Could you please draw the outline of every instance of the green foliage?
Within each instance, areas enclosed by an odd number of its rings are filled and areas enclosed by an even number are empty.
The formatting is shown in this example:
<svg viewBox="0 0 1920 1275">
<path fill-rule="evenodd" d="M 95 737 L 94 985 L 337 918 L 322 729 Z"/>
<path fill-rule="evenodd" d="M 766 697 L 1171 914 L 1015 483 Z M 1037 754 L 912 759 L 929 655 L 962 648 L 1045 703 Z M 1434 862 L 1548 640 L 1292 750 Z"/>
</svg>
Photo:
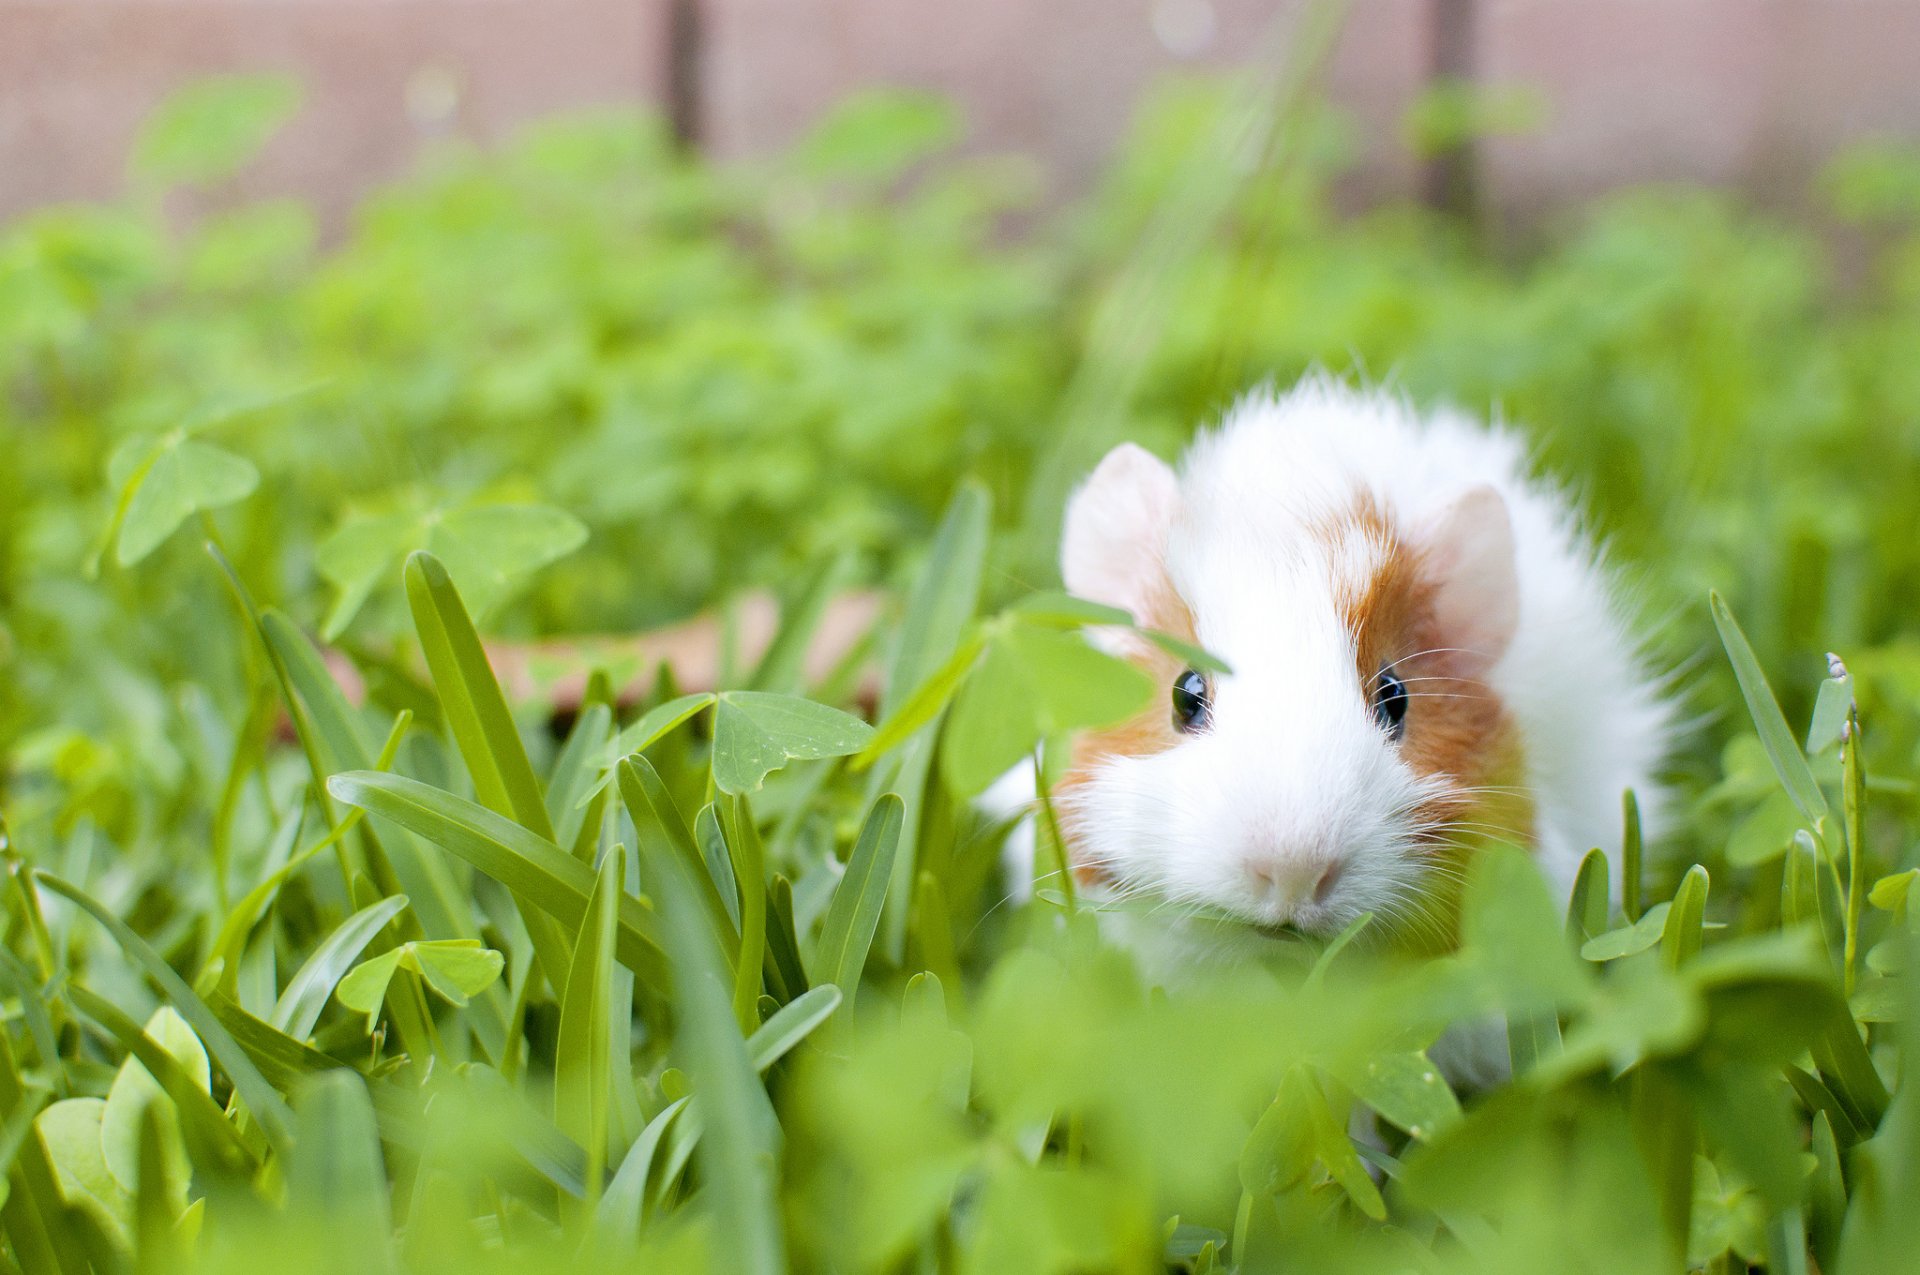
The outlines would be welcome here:
<svg viewBox="0 0 1920 1275">
<path fill-rule="evenodd" d="M 493 152 L 448 151 L 368 203 L 325 251 L 304 209 L 233 204 L 223 185 L 296 105 L 284 84 L 224 80 L 173 103 L 142 135 L 129 203 L 46 211 L 0 233 L 0 715 L 6 939 L 0 947 L 0 1266 L 30 1272 L 307 1270 L 1475 1271 L 1894 1270 L 1914 1247 L 1920 1116 L 1911 1071 L 1920 700 L 1920 546 L 1907 525 L 1920 483 L 1920 166 L 1884 147 L 1843 160 L 1822 184 L 1874 269 L 1845 275 L 1816 236 L 1701 191 L 1630 192 L 1591 208 L 1529 255 L 1486 253 L 1461 227 L 1402 206 L 1337 217 L 1338 122 L 1237 97 L 1270 161 L 1192 189 L 1230 135 L 1213 87 L 1172 89 L 1090 201 L 1050 212 L 1015 165 L 950 155 L 961 124 L 943 102 L 878 93 L 854 101 L 783 157 L 722 169 L 677 154 L 648 122 L 616 115 L 550 123 Z M 1671 837 L 1643 846 L 1632 794 L 1620 877 L 1591 857 L 1564 907 L 1516 853 L 1487 848 L 1463 881 L 1457 945 L 1417 960 L 1364 923 L 1324 946 L 1268 941 L 1260 958 L 1155 988 L 1066 879 L 1012 907 L 997 862 L 1005 829 L 969 799 L 1011 764 L 1056 776 L 1075 730 L 1124 718 L 1160 692 L 1085 640 L 1125 616 L 1036 587 L 1025 548 L 1046 535 L 1005 515 L 1073 482 L 1046 462 L 1128 436 L 1169 451 L 1244 386 L 1318 364 L 1384 373 L 1421 402 L 1500 403 L 1581 490 L 1688 671 L 1683 691 L 1706 721 L 1677 760 Z M 776 584 L 784 629 L 756 668 L 617 708 L 604 680 L 560 739 L 501 691 L 481 635 L 621 631 Z M 861 720 L 849 671 L 812 684 L 800 658 L 830 596 L 855 581 L 883 585 L 874 727 Z M 1430 147 L 1512 120 L 1498 102 L 1435 99 L 1409 127 Z M 1455 1090 L 1436 1064 L 1464 1041 L 1508 1058 L 1512 1076 Z M 193 184 L 200 216 L 163 218 L 158 195 Z M 1163 634 L 1144 634 L 1198 668 L 1218 661 Z"/>
</svg>

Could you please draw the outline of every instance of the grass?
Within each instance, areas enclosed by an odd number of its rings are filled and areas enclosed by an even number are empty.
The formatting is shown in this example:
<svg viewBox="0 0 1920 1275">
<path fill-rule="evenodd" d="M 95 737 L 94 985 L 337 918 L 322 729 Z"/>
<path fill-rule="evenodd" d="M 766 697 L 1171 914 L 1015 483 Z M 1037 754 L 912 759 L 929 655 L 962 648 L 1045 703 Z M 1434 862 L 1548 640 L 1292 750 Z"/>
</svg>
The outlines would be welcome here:
<svg viewBox="0 0 1920 1275">
<path fill-rule="evenodd" d="M 32 1272 L 324 1270 L 1009 1271 L 1874 1271 L 1905 1268 L 1920 1170 L 1910 1056 L 1920 658 L 1910 611 L 1920 556 L 1906 523 L 1920 485 L 1916 169 L 1890 152 L 1848 157 L 1823 190 L 1875 270 L 1850 286 L 1815 236 L 1702 192 L 1624 195 L 1518 265 L 1412 209 L 1338 218 L 1326 199 L 1335 126 L 1304 108 L 1284 119 L 1289 161 L 1208 196 L 1219 222 L 1164 262 L 1127 263 L 1201 138 L 1225 136 L 1215 93 L 1171 96 L 1091 202 L 1026 237 L 999 233 L 1016 184 L 993 163 L 939 159 L 956 125 L 936 102 L 869 99 L 761 173 L 688 164 L 621 120 L 546 129 L 496 157 L 461 155 L 379 198 L 336 250 L 302 239 L 298 209 L 236 207 L 176 230 L 159 195 L 232 171 L 290 99 L 244 83 L 178 103 L 143 143 L 126 204 L 49 212 L 0 238 L 4 712 L 5 942 L 0 947 L 0 1268 Z M 1159 695 L 1078 639 L 1111 612 L 1029 587 L 1038 509 L 1072 474 L 1035 458 L 1127 433 L 1169 448 L 1234 389 L 1317 362 L 1388 369 L 1415 398 L 1507 401 L 1582 495 L 1664 623 L 1656 639 L 1702 720 L 1676 764 L 1677 832 L 1643 846 L 1629 794 L 1622 865 L 1591 855 L 1565 902 L 1503 847 L 1476 856 L 1449 955 L 1415 962 L 1363 929 L 1160 991 L 1064 882 L 1013 906 L 998 864 L 1006 830 L 971 799 L 1009 765 L 1055 771 L 1067 737 Z M 785 585 L 785 628 L 762 661 L 692 695 L 661 676 L 645 704 L 617 706 L 609 668 L 560 735 L 495 684 L 480 633 L 621 628 L 768 579 Z M 853 579 L 886 585 L 874 714 L 799 671 L 826 590 Z M 1504 1037 L 1512 1078 L 1456 1094 L 1427 1052 L 1451 1024 Z M 1141 340 L 1098 299 L 1152 286 L 1157 332 Z M 322 634 L 368 688 L 349 703 L 322 657 Z"/>
</svg>

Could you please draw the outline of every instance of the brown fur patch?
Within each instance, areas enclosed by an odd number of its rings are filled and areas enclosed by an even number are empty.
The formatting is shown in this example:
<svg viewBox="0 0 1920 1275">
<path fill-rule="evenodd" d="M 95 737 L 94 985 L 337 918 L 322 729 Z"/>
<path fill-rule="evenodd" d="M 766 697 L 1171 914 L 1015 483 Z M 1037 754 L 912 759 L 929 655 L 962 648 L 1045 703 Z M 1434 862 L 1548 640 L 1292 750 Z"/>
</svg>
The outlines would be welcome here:
<svg viewBox="0 0 1920 1275">
<path fill-rule="evenodd" d="M 1339 599 L 1346 628 L 1355 640 L 1355 672 L 1364 693 L 1370 697 L 1381 669 L 1391 668 L 1410 696 L 1400 748 L 1405 761 L 1423 778 L 1446 777 L 1455 787 L 1481 788 L 1518 779 L 1517 742 L 1511 721 L 1492 689 L 1477 674 L 1481 657 L 1452 647 L 1453 640 L 1437 623 L 1433 598 L 1439 585 L 1432 565 L 1403 535 L 1371 496 L 1363 493 L 1350 509 L 1317 531 L 1330 545 L 1358 535 L 1383 550 L 1383 561 L 1371 578 Z M 1462 819 L 1497 826 L 1521 846 L 1532 844 L 1531 810 L 1528 802 L 1497 793 L 1437 797 L 1415 812 L 1420 825 L 1437 831 Z"/>
</svg>

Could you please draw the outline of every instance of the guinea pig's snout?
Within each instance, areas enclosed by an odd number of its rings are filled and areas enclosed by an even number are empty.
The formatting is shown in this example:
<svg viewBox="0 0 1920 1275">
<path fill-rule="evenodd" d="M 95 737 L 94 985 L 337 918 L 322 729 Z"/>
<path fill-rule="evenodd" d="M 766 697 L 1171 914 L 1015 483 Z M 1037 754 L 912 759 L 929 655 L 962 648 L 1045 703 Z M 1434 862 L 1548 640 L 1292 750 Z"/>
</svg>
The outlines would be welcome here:
<svg viewBox="0 0 1920 1275">
<path fill-rule="evenodd" d="M 1283 919 L 1292 919 L 1304 910 L 1325 906 L 1336 889 L 1344 872 L 1344 861 L 1337 857 L 1323 854 L 1282 854 L 1266 853 L 1248 859 L 1247 869 L 1263 905 L 1277 909 Z"/>
</svg>

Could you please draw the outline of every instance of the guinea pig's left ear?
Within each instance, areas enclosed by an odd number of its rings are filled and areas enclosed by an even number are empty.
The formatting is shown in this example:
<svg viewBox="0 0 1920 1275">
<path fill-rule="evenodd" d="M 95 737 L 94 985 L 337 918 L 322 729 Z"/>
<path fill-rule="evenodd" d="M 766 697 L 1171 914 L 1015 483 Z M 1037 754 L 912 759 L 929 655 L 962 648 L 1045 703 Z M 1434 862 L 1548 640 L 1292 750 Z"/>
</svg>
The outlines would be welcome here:
<svg viewBox="0 0 1920 1275">
<path fill-rule="evenodd" d="M 1517 627 L 1519 596 L 1513 531 L 1506 502 L 1494 487 L 1482 484 L 1467 491 L 1440 513 L 1424 538 L 1422 562 L 1432 585 L 1436 625 L 1441 644 L 1467 654 L 1474 676 L 1491 668 L 1506 650 Z"/>
<path fill-rule="evenodd" d="M 1065 516 L 1061 548 L 1061 569 L 1064 586 L 1074 595 L 1128 611 L 1139 622 L 1145 622 L 1156 591 L 1164 585 L 1166 544 L 1178 505 L 1178 484 L 1174 472 L 1164 461 L 1134 444 L 1121 444 L 1110 451 L 1070 499 Z"/>
</svg>

